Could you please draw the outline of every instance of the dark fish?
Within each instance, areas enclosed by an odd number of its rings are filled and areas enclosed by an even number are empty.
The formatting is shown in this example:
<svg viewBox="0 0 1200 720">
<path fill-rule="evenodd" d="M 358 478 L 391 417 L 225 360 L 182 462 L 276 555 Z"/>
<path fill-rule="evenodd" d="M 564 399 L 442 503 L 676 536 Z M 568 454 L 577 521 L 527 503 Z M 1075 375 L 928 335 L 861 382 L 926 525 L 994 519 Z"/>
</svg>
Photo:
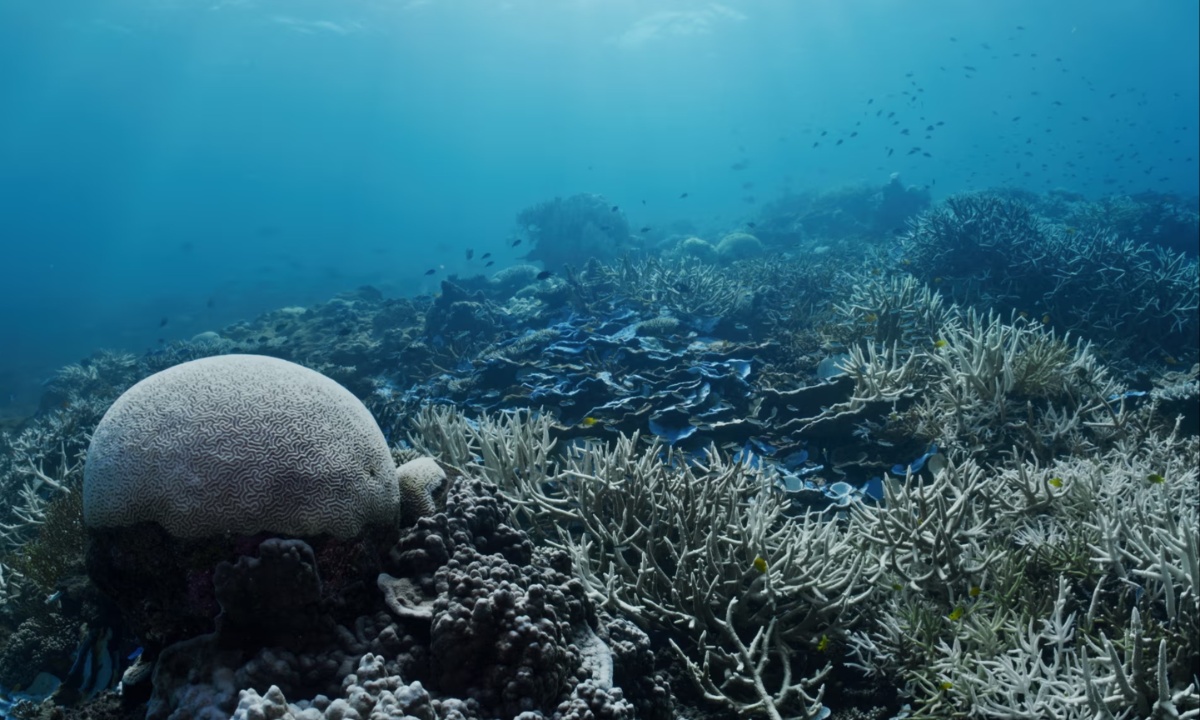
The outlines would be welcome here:
<svg viewBox="0 0 1200 720">
<path fill-rule="evenodd" d="M 645 233 L 650 231 L 652 229 L 648 226 L 644 227 L 643 226 L 640 230 L 641 233 Z"/>
<path fill-rule="evenodd" d="M 746 169 L 748 167 L 748 163 L 745 161 L 739 161 L 732 164 L 729 169 L 733 170 L 738 171 Z"/>
<path fill-rule="evenodd" d="M 162 328 L 168 325 L 169 319 L 166 317 L 162 317 L 159 323 L 158 327 Z"/>
<path fill-rule="evenodd" d="M 493 265 L 494 265 L 495 260 L 489 260 L 486 264 L 485 262 L 485 267 L 489 267 Z"/>
<path fill-rule="evenodd" d="M 868 105 L 873 104 L 874 100 L 873 98 L 872 98 L 867 101 L 867 103 Z"/>
<path fill-rule="evenodd" d="M 813 148 L 815 148 L 819 146 L 819 142 L 813 142 L 812 147 Z"/>
<path fill-rule="evenodd" d="M 888 148 L 887 156 L 890 157 L 894 152 L 894 148 Z"/>
<path fill-rule="evenodd" d="M 910 134 L 910 130 L 906 128 L 900 131 L 900 134 L 904 135 L 908 135 Z"/>
<path fill-rule="evenodd" d="M 977 70 L 974 66 L 966 65 L 967 66 L 963 66 L 963 69 L 969 72 L 976 72 Z"/>
<path fill-rule="evenodd" d="M 756 227 L 756 223 L 752 222 L 748 222 L 747 225 L 747 226 L 751 228 L 755 228 Z"/>
<path fill-rule="evenodd" d="M 519 239 L 515 239 L 511 244 L 511 247 L 515 247 L 521 244 L 522 240 L 523 239 L 517 238 Z"/>
<path fill-rule="evenodd" d="M 215 299 L 210 297 L 207 301 L 206 303 L 206 307 L 209 308 L 213 308 L 215 304 Z"/>
<path fill-rule="evenodd" d="M 474 254 L 474 250 L 469 248 L 466 251 L 466 257 L 467 261 L 472 259 Z"/>
<path fill-rule="evenodd" d="M 536 275 L 536 280 L 544 280 L 550 278 L 553 274 L 553 272 L 549 270 L 543 270 Z"/>
<path fill-rule="evenodd" d="M 429 276 L 433 275 L 437 272 L 435 268 L 431 268 L 426 271 L 425 271 L 424 275 Z"/>
<path fill-rule="evenodd" d="M 857 131 L 853 131 L 850 135 L 851 138 L 855 137 L 859 134 L 858 133 Z"/>
<path fill-rule="evenodd" d="M 828 131 L 824 130 L 822 132 L 821 130 L 820 136 L 823 137 L 827 135 Z"/>
<path fill-rule="evenodd" d="M 481 259 L 486 259 L 492 256 L 490 252 L 486 252 L 488 253 L 484 253 L 481 257 Z"/>
<path fill-rule="evenodd" d="M 835 145 L 839 145 L 843 144 L 844 140 L 842 139 L 838 139 L 835 144 Z"/>
<path fill-rule="evenodd" d="M 620 209 L 618 205 L 613 205 L 610 210 L 610 212 L 616 212 Z"/>
<path fill-rule="evenodd" d="M 683 199 L 688 197 L 688 193 L 687 192 L 683 192 L 679 197 L 679 199 Z"/>
</svg>

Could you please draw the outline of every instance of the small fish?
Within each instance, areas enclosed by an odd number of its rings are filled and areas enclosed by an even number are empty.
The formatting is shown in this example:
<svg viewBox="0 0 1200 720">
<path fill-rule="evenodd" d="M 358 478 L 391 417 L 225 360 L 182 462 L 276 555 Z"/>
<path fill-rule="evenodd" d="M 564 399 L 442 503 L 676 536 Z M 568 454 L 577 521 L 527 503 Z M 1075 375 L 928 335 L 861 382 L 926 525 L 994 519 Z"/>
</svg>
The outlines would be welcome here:
<svg viewBox="0 0 1200 720">
<path fill-rule="evenodd" d="M 494 265 L 495 261 L 493 260 L 489 260 L 486 264 L 485 262 L 485 267 L 489 267 L 493 265 Z"/>
<path fill-rule="evenodd" d="M 614 205 L 610 207 L 610 212 L 616 212 L 620 209 L 618 205 Z"/>
<path fill-rule="evenodd" d="M 1155 473 L 1150 473 L 1146 478 L 1149 483 L 1154 484 L 1165 484 L 1165 479 L 1161 474 Z"/>
<path fill-rule="evenodd" d="M 816 647 L 817 651 L 823 653 L 827 652 L 830 648 L 831 642 L 828 635 L 822 635 L 819 640 Z"/>
<path fill-rule="evenodd" d="M 210 309 L 214 307 L 215 303 L 215 298 L 210 297 L 207 301 L 206 303 L 206 307 Z"/>
<path fill-rule="evenodd" d="M 961 620 L 965 614 L 965 609 L 963 606 L 959 605 L 952 610 L 948 616 L 948 619 L 954 622 Z"/>
<path fill-rule="evenodd" d="M 640 230 L 641 233 L 646 233 L 650 231 L 652 229 L 648 226 L 644 227 L 643 226 Z"/>
<path fill-rule="evenodd" d="M 768 565 L 766 560 L 760 556 L 756 556 L 752 563 L 752 568 L 760 573 L 766 573 L 768 569 Z"/>
<path fill-rule="evenodd" d="M 939 686 L 943 692 L 947 692 L 953 688 L 953 684 L 949 681 L 942 681 Z"/>
<path fill-rule="evenodd" d="M 748 227 L 753 228 L 755 228 L 756 227 L 756 223 L 752 222 L 747 222 L 749 223 L 746 223 Z"/>
<path fill-rule="evenodd" d="M 878 318 L 877 314 L 871 312 L 864 315 L 864 320 L 868 323 L 873 323 L 877 322 Z"/>
<path fill-rule="evenodd" d="M 169 318 L 164 316 L 160 320 L 158 327 L 162 328 L 163 327 L 167 326 L 169 322 Z"/>
<path fill-rule="evenodd" d="M 939 339 L 934 342 L 934 347 L 938 349 L 944 348 L 948 345 L 948 341 L 944 339 Z"/>
<path fill-rule="evenodd" d="M 424 272 L 425 277 L 426 276 L 430 276 L 435 274 L 436 272 L 436 268 L 431 268 Z"/>
<path fill-rule="evenodd" d="M 839 138 L 836 142 L 835 145 L 839 145 L 843 144 L 844 140 Z"/>
<path fill-rule="evenodd" d="M 934 284 L 940 284 L 943 282 L 943 278 L 939 276 L 932 278 L 933 285 Z"/>
<path fill-rule="evenodd" d="M 689 194 L 687 192 L 683 192 L 679 197 L 679 199 L 683 199 L 687 198 Z"/>
<path fill-rule="evenodd" d="M 511 247 L 516 247 L 522 243 L 522 239 L 518 238 L 519 239 L 515 239 L 511 244 Z"/>
<path fill-rule="evenodd" d="M 973 66 L 967 65 L 962 67 L 964 70 L 970 72 L 976 72 L 976 68 Z"/>
<path fill-rule="evenodd" d="M 474 254 L 474 250 L 470 248 L 469 247 L 466 251 L 466 257 L 467 261 L 472 259 Z"/>
<path fill-rule="evenodd" d="M 592 416 L 584 417 L 580 423 L 581 427 L 589 428 L 594 426 L 601 421 L 597 418 Z"/>
<path fill-rule="evenodd" d="M 536 275 L 536 279 L 540 281 L 540 280 L 544 280 L 550 278 L 553 274 L 553 272 L 549 270 L 543 270 Z"/>
<path fill-rule="evenodd" d="M 1074 235 L 1077 231 L 1077 229 L 1073 227 L 1066 227 L 1065 232 L 1069 235 Z"/>
<path fill-rule="evenodd" d="M 490 258 L 492 254 L 489 252 L 485 252 L 481 257 L 481 259 L 485 259 Z"/>
<path fill-rule="evenodd" d="M 972 586 L 969 590 L 969 595 L 972 597 L 979 597 L 982 591 L 979 586 Z"/>
<path fill-rule="evenodd" d="M 1042 325 L 1046 325 L 1050 324 L 1051 320 L 1051 316 L 1048 314 L 1044 314 L 1041 319 Z"/>
<path fill-rule="evenodd" d="M 1174 356 L 1170 355 L 1163 355 L 1163 362 L 1168 365 L 1177 365 L 1179 362 Z"/>
</svg>

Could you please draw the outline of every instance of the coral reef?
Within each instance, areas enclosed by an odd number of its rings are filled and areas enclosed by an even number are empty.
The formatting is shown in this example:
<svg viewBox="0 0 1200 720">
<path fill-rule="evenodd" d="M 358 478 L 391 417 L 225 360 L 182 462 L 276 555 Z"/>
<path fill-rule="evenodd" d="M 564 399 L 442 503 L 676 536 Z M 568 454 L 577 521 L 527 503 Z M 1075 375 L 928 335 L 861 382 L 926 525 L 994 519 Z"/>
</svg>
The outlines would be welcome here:
<svg viewBox="0 0 1200 720">
<path fill-rule="evenodd" d="M 27 717 L 463 718 L 882 717 L 1200 717 L 1200 575 L 1196 575 L 1200 490 L 1200 366 L 1185 339 L 1194 329 L 1194 261 L 1164 249 L 1189 217 L 1160 197 L 1091 203 L 1063 193 L 996 192 L 952 199 L 915 219 L 907 235 L 894 230 L 926 197 L 894 179 L 888 186 L 800 199 L 739 228 L 656 230 L 657 254 L 618 256 L 615 242 L 593 252 L 582 237 L 621 216 L 598 197 L 548 203 L 524 236 L 551 261 L 566 268 L 547 277 L 531 265 L 443 281 L 436 296 L 394 300 L 366 287 L 308 307 L 283 309 L 136 357 L 104 352 L 62 370 L 47 386 L 41 412 L 0 437 L 0 712 Z M 202 537 L 175 537 L 150 515 L 124 528 L 85 528 L 89 481 L 102 475 L 107 410 L 136 383 L 184 362 L 249 353 L 300 362 L 342 385 L 369 409 L 372 441 L 351 455 L 381 468 L 374 479 L 400 506 L 369 531 L 230 524 Z M 763 254 L 726 265 L 703 239 L 753 230 Z M 239 410 L 218 452 L 260 435 L 262 400 Z M 326 444 L 355 448 L 354 420 L 336 423 Z M 237 522 L 218 502 L 191 513 Z M 271 445 L 291 450 L 305 433 L 297 429 Z M 1171 216 L 1181 222 L 1155 231 L 1137 224 Z M 305 384 L 289 383 L 269 398 L 280 403 Z"/>
</svg>

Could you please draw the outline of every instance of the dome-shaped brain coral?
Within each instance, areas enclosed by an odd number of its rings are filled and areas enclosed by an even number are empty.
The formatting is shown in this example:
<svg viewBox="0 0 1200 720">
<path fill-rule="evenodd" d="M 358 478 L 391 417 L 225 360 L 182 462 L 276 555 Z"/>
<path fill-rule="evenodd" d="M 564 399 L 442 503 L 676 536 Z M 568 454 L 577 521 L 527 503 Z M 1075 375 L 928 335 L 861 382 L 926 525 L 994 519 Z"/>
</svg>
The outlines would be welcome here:
<svg viewBox="0 0 1200 720">
<path fill-rule="evenodd" d="M 226 534 L 280 533 L 296 536 L 330 535 L 344 539 L 359 534 L 367 525 L 395 523 L 401 503 L 394 465 L 386 440 L 370 413 L 347 389 L 319 373 L 287 361 L 258 355 L 223 355 L 181 363 L 140 381 L 115 401 L 97 426 L 88 450 L 83 487 L 84 519 L 89 528 L 116 528 L 154 521 L 176 538 L 200 538 Z"/>
<path fill-rule="evenodd" d="M 724 236 L 718 244 L 716 250 L 721 260 L 729 262 L 757 257 L 763 253 L 764 249 L 762 242 L 756 236 L 742 232 L 734 232 Z"/>
</svg>

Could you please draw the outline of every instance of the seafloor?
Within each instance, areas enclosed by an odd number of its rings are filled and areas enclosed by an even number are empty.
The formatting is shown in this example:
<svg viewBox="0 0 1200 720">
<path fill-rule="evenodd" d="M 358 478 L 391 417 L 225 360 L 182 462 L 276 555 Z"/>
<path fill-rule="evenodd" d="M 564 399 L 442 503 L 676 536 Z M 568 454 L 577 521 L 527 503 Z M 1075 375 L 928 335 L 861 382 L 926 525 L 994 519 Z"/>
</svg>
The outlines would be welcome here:
<svg viewBox="0 0 1200 720">
<path fill-rule="evenodd" d="M 826 718 L 1199 718 L 1200 617 L 1197 207 L 1163 195 L 1110 198 L 1000 191 L 963 195 L 938 203 L 894 179 L 888 186 L 788 197 L 764 209 L 759 221 L 703 238 L 687 227 L 638 234 L 598 195 L 558 199 L 525 210 L 518 221 L 532 264 L 442 281 L 438 295 L 390 298 L 367 286 L 314 306 L 285 308 L 140 355 L 104 350 L 65 368 L 46 386 L 40 409 L 0 435 L 0 715 L 15 718 Z M 371 412 L 326 406 L 309 384 L 326 381 L 291 365 L 227 355 L 271 356 L 307 367 L 341 384 Z M 218 356 L 187 368 L 207 368 L 194 396 L 161 389 L 180 363 Z M 277 369 L 270 392 L 223 380 L 240 362 Z M 356 462 L 389 501 L 323 479 Z M 189 500 L 207 481 L 228 489 L 214 502 Z M 304 502 L 317 516 L 288 514 Z"/>
</svg>

